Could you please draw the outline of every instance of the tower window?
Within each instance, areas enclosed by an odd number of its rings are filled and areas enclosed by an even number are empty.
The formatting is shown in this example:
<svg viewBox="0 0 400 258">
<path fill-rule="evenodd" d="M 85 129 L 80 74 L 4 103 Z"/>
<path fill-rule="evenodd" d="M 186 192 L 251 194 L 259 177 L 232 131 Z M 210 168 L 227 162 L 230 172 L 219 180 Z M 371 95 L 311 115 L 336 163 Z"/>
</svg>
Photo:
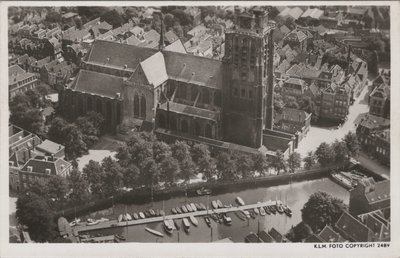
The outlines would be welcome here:
<svg viewBox="0 0 400 258">
<path fill-rule="evenodd" d="M 245 89 L 241 89 L 241 97 L 245 97 L 246 93 Z"/>
<path fill-rule="evenodd" d="M 233 89 L 233 93 L 236 98 L 238 95 L 238 88 L 234 87 Z"/>
</svg>

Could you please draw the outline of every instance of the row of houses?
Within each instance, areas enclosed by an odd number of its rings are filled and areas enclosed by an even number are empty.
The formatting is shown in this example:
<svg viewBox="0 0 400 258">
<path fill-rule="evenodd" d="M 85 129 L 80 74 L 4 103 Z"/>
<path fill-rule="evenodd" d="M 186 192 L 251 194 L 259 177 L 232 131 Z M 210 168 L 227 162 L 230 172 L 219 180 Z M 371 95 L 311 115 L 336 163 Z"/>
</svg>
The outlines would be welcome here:
<svg viewBox="0 0 400 258">
<path fill-rule="evenodd" d="M 10 189 L 17 192 L 29 187 L 30 184 L 37 181 L 46 182 L 52 176 L 56 175 L 66 177 L 72 169 L 72 164 L 64 160 L 65 154 L 65 150 L 64 146 L 48 140 L 42 140 L 36 135 L 14 125 L 10 124 L 9 127 L 9 185 Z"/>
</svg>

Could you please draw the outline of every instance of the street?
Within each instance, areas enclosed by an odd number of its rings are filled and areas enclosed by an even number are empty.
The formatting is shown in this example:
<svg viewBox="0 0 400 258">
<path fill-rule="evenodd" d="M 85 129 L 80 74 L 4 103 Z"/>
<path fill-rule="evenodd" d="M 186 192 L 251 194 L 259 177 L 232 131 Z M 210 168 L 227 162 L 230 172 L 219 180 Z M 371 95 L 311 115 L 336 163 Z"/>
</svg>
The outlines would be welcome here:
<svg viewBox="0 0 400 258">
<path fill-rule="evenodd" d="M 323 142 L 329 143 L 333 143 L 336 139 L 340 140 L 350 131 L 354 132 L 356 128 L 354 122 L 359 114 L 368 112 L 369 110 L 367 99 L 368 97 L 370 81 L 368 81 L 367 86 L 363 90 L 352 106 L 350 106 L 349 111 L 346 122 L 339 128 L 334 127 L 326 128 L 311 126 L 309 131 L 306 137 L 300 142 L 298 147 L 295 151 L 299 153 L 303 157 L 305 157 L 309 151 L 315 151 L 319 145 Z"/>
</svg>

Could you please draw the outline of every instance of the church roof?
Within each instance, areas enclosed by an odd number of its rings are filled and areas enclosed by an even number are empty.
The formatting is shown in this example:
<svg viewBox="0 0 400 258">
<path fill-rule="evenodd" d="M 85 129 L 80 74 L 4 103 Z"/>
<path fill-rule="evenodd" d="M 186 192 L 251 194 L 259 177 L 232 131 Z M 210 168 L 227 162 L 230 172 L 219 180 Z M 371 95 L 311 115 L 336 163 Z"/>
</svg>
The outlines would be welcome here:
<svg viewBox="0 0 400 258">
<path fill-rule="evenodd" d="M 156 87 L 167 80 L 168 76 L 166 71 L 164 57 L 161 52 L 157 52 L 157 53 L 143 61 L 140 64 L 147 79 L 149 83 Z"/>
<path fill-rule="evenodd" d="M 119 93 L 122 91 L 123 83 L 123 78 L 121 77 L 91 71 L 85 70 L 80 70 L 75 80 L 70 88 L 80 92 L 93 94 L 111 98 L 115 98 L 117 93 Z"/>
</svg>

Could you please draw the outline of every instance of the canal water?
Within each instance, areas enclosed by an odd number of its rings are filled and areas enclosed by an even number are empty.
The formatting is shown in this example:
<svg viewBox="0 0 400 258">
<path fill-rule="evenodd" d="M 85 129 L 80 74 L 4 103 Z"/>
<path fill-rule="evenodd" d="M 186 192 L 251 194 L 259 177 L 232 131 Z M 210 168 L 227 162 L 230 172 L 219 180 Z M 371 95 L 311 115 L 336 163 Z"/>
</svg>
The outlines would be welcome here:
<svg viewBox="0 0 400 258">
<path fill-rule="evenodd" d="M 265 229 L 269 230 L 273 227 L 283 234 L 287 233 L 287 231 L 301 221 L 301 209 L 311 194 L 317 191 L 324 191 L 343 200 L 347 205 L 349 202 L 349 192 L 345 189 L 327 178 L 320 179 L 270 187 L 262 187 L 221 194 L 214 196 L 209 196 L 209 202 L 219 199 L 224 204 L 231 204 L 236 205 L 235 198 L 239 196 L 248 204 L 277 199 L 281 200 L 289 205 L 293 212 L 293 216 L 290 218 L 283 214 L 260 216 L 253 219 L 243 221 L 234 213 L 227 214 L 232 218 L 232 225 L 217 224 L 214 220 L 209 228 L 202 217 L 197 217 L 199 222 L 198 226 L 191 225 L 190 232 L 186 233 L 183 229 L 181 218 L 178 222 L 181 227 L 179 231 L 175 230 L 171 235 L 166 234 L 163 228 L 163 222 L 142 225 L 105 229 L 88 232 L 93 236 L 100 234 L 104 235 L 119 234 L 125 236 L 127 242 L 210 242 L 229 237 L 235 242 L 244 242 L 245 236 L 252 232 Z M 184 203 L 201 202 L 207 205 L 207 196 L 187 197 L 172 198 L 163 202 L 156 202 L 143 205 L 116 205 L 114 209 L 114 214 L 108 217 L 115 219 L 126 210 L 131 214 L 135 212 L 143 211 L 150 208 L 157 209 L 162 209 L 164 204 L 164 210 L 170 215 L 172 207 L 181 207 Z M 164 233 L 164 237 L 158 237 L 144 230 L 146 226 Z"/>
</svg>

